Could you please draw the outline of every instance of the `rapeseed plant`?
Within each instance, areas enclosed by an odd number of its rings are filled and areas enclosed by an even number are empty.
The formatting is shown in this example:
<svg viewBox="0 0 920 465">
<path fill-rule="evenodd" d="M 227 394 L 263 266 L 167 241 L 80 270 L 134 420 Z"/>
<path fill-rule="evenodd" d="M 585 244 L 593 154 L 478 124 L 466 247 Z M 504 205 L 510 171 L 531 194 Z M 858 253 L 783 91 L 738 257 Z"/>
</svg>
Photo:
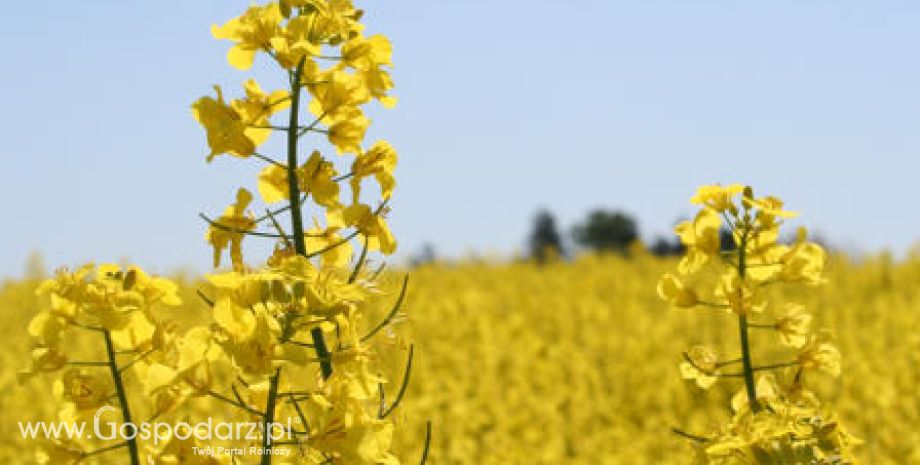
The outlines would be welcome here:
<svg viewBox="0 0 920 465">
<path fill-rule="evenodd" d="M 812 318 L 802 305 L 792 302 L 781 303 L 769 299 L 764 289 L 770 286 L 817 285 L 824 282 L 822 274 L 827 255 L 820 246 L 807 240 L 807 231 L 800 227 L 792 244 L 780 244 L 781 227 L 796 214 L 785 210 L 782 200 L 771 196 L 757 198 L 750 187 L 734 184 L 729 186 L 711 185 L 701 187 L 690 202 L 702 206 L 694 219 L 679 224 L 675 231 L 688 250 L 677 266 L 678 274 L 666 273 L 658 283 L 658 292 L 661 298 L 678 308 L 699 308 L 705 311 L 723 312 L 737 319 L 739 348 L 735 356 L 708 346 L 696 346 L 684 352 L 680 375 L 705 390 L 724 379 L 741 379 L 743 388 L 731 399 L 732 419 L 718 430 L 702 435 L 675 429 L 677 433 L 696 442 L 698 464 L 797 464 L 806 465 L 855 464 L 852 448 L 860 442 L 845 431 L 835 415 L 822 407 L 817 396 L 805 387 L 805 377 L 811 372 L 822 371 L 833 376 L 840 375 L 840 352 L 825 333 L 811 331 Z M 776 333 L 776 343 L 790 350 L 791 356 L 782 360 L 755 364 L 750 330 L 764 330 Z M 719 233 L 724 226 L 730 231 L 734 247 L 723 247 Z"/>
<path fill-rule="evenodd" d="M 368 268 L 371 253 L 392 254 L 397 245 L 385 219 L 395 184 L 396 150 L 383 139 L 365 147 L 365 133 L 370 123 L 362 108 L 373 101 L 392 108 L 391 46 L 385 35 L 364 36 L 363 13 L 348 0 L 281 0 L 248 8 L 242 15 L 212 29 L 213 36 L 233 42 L 227 56 L 230 65 L 246 71 L 260 54 L 287 77 L 288 88 L 266 91 L 252 78 L 244 82 L 242 98 L 227 99 L 222 87 L 192 103 L 193 116 L 206 131 L 209 163 L 225 155 L 266 164 L 257 177 L 258 192 L 268 208 L 258 218 L 252 211 L 253 193 L 240 187 L 232 204 L 216 219 L 201 215 L 208 225 L 206 240 L 214 249 L 213 266 L 218 269 L 228 248 L 232 270 L 212 273 L 198 292 L 211 311 L 192 324 L 182 324 L 161 308 L 182 305 L 174 281 L 148 275 L 138 267 L 84 264 L 73 272 L 63 269 L 38 288 L 49 304 L 28 325 L 35 342 L 32 366 L 20 374 L 22 381 L 41 373 L 58 377 L 53 383 L 63 421 L 85 419 L 112 405 L 121 412 L 120 428 L 132 428 L 141 411 L 149 421 L 160 418 L 182 419 L 205 414 L 236 422 L 244 420 L 261 425 L 261 435 L 244 440 L 258 446 L 257 460 L 269 465 L 275 455 L 284 455 L 284 463 L 399 464 L 390 446 L 395 426 L 390 416 L 403 398 L 414 351 L 399 338 L 381 331 L 396 321 L 406 290 L 407 278 L 382 322 L 369 321 L 368 308 L 376 308 L 387 296 L 379 284 L 382 268 Z M 110 463 L 120 450 L 131 464 L 237 464 L 238 453 L 201 453 L 212 439 L 171 434 L 150 443 L 130 434 L 117 443 L 83 438 L 48 441 L 37 454 L 39 463 L 70 464 L 98 459 Z M 379 348 L 408 351 L 403 383 L 388 403 L 388 382 L 379 366 Z M 70 359 L 65 344 L 92 344 L 73 330 L 97 333 L 105 354 L 99 361 Z M 243 242 L 248 236 L 275 240 L 275 250 L 262 266 L 249 266 L 244 258 Z M 286 139 L 286 157 L 280 161 L 258 151 L 274 131 Z M 335 159 L 313 150 L 305 158 L 300 143 L 306 136 L 318 136 L 335 148 Z M 372 207 L 361 187 L 368 177 L 376 180 L 380 197 Z M 283 442 L 273 437 L 273 426 L 288 425 Z M 339 172 L 340 159 L 348 157 L 350 171 Z M 273 117 L 287 111 L 285 124 L 273 124 Z M 342 204 L 342 182 L 352 190 Z M 289 217 L 290 232 L 282 226 L 281 214 Z M 311 114 L 311 122 L 302 122 L 302 109 Z M 306 218 L 307 205 L 316 209 Z M 380 346 L 373 339 L 388 339 Z"/>
</svg>

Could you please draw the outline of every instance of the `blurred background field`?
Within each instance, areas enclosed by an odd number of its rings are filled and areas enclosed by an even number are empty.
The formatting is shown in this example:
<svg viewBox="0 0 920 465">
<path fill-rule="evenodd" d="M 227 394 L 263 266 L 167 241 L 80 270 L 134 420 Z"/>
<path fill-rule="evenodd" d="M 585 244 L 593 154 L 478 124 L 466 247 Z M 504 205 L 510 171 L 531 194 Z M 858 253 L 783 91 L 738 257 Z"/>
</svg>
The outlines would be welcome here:
<svg viewBox="0 0 920 465">
<path fill-rule="evenodd" d="M 687 464 L 692 457 L 689 443 L 669 431 L 673 427 L 704 433 L 717 418 L 713 412 L 727 412 L 728 399 L 740 385 L 728 380 L 706 394 L 679 377 L 680 352 L 696 342 L 722 341 L 729 352 L 736 346 L 735 326 L 727 314 L 669 309 L 655 294 L 656 279 L 675 262 L 634 249 L 630 256 L 585 254 L 569 261 L 551 260 L 541 267 L 529 261 L 468 260 L 455 263 L 430 262 L 407 270 L 392 270 L 389 280 L 395 288 L 403 271 L 411 274 L 405 321 L 396 328 L 416 343 L 416 355 L 409 392 L 398 414 L 397 449 L 407 464 L 417 461 L 426 419 L 434 423 L 430 464 L 532 464 L 536 463 L 609 464 Z M 843 355 L 843 378 L 831 380 L 814 374 L 808 380 L 837 411 L 851 431 L 866 441 L 859 451 L 865 464 L 920 464 L 920 331 L 920 256 L 913 253 L 898 261 L 884 254 L 854 260 L 838 254 L 831 259 L 825 286 L 787 290 L 816 313 L 816 326 L 831 329 Z M 4 282 L 0 291 L 0 306 L 4 313 L 3 367 L 0 394 L 0 460 L 19 464 L 24 458 L 15 422 L 49 416 L 49 387 L 38 380 L 18 386 L 15 373 L 27 363 L 29 344 L 24 328 L 38 305 L 32 293 L 41 271 L 35 268 L 29 277 Z M 192 318 L 204 311 L 191 277 L 180 277 L 185 303 L 177 317 Z M 388 362 L 395 373 L 402 371 L 403 354 Z M 755 349 L 759 338 L 774 338 L 771 332 L 754 333 Z"/>
</svg>

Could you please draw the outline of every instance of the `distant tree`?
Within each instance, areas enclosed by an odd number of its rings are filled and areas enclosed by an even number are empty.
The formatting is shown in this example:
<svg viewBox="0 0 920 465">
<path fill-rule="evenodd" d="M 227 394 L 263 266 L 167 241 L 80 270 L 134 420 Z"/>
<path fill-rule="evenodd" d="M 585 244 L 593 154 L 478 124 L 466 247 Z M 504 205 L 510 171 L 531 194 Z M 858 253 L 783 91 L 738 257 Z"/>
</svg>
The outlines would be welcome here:
<svg viewBox="0 0 920 465">
<path fill-rule="evenodd" d="M 572 236 L 575 242 L 582 246 L 595 251 L 613 251 L 621 253 L 626 253 L 628 246 L 639 238 L 637 224 L 634 218 L 625 213 L 617 211 L 594 210 L 589 215 L 584 223 L 575 226 L 572 230 Z"/>
<path fill-rule="evenodd" d="M 678 238 L 667 239 L 658 235 L 653 242 L 650 251 L 653 255 L 662 257 L 682 255 L 685 251 L 685 247 Z"/>
<path fill-rule="evenodd" d="M 564 251 L 562 243 L 562 238 L 557 229 L 555 218 L 552 213 L 545 209 L 539 211 L 534 218 L 533 222 L 532 231 L 529 238 L 529 254 L 531 258 L 542 264 L 555 257 L 564 256 Z"/>
<path fill-rule="evenodd" d="M 410 261 L 412 266 L 416 267 L 432 263 L 437 259 L 437 255 L 434 246 L 430 243 L 424 243 L 419 252 L 412 257 Z"/>
</svg>

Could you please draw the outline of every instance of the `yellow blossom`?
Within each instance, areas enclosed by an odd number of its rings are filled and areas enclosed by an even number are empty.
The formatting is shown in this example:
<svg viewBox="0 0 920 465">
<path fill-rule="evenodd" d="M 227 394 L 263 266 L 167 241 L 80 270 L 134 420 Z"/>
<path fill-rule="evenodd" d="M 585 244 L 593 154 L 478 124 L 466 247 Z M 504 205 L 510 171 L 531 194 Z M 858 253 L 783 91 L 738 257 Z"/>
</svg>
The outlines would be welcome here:
<svg viewBox="0 0 920 465">
<path fill-rule="evenodd" d="M 353 195 L 353 203 L 359 203 L 361 188 L 361 181 L 366 177 L 373 175 L 379 184 L 382 198 L 389 199 L 395 186 L 395 178 L 393 174 L 398 160 L 397 153 L 387 141 L 378 141 L 367 151 L 357 156 L 352 164 L 351 170 L 352 176 L 350 184 Z"/>
<path fill-rule="evenodd" d="M 678 277 L 667 272 L 661 279 L 658 284 L 657 290 L 660 297 L 676 307 L 691 307 L 699 304 L 699 299 L 694 290 L 684 285 Z"/>
<path fill-rule="evenodd" d="M 765 374 L 760 376 L 757 382 L 756 387 L 757 398 L 758 402 L 769 402 L 775 399 L 780 391 L 775 378 L 772 374 Z M 732 410 L 736 413 L 747 411 L 750 407 L 745 389 L 742 388 L 732 397 L 731 402 Z"/>
<path fill-rule="evenodd" d="M 783 344 L 789 347 L 800 348 L 807 343 L 812 316 L 806 312 L 803 306 L 798 304 L 790 303 L 786 305 L 786 312 L 776 320 L 776 329 Z"/>
<path fill-rule="evenodd" d="M 389 255 L 396 251 L 396 242 L 385 220 L 380 213 L 376 213 L 368 206 L 364 204 L 354 204 L 345 208 L 343 215 L 344 220 L 347 225 L 356 227 L 361 234 L 368 240 L 368 249 L 372 251 L 380 250 L 380 252 Z"/>
<path fill-rule="evenodd" d="M 356 69 L 367 70 L 385 65 L 392 65 L 392 47 L 389 40 L 385 36 L 378 34 L 367 38 L 360 36 L 354 37 L 343 44 L 341 49 L 342 57 L 342 63 Z"/>
<path fill-rule="evenodd" d="M 211 151 L 207 158 L 208 163 L 216 156 L 225 153 L 238 157 L 248 157 L 255 152 L 256 144 L 247 134 L 247 125 L 242 116 L 232 107 L 224 102 L 220 86 L 214 86 L 217 93 L 217 98 L 207 97 L 200 98 L 192 105 L 193 115 L 198 122 L 206 129 L 208 142 Z"/>
<path fill-rule="evenodd" d="M 275 361 L 279 359 L 282 352 L 278 340 L 278 335 L 281 330 L 276 320 L 269 315 L 264 310 L 258 309 L 255 313 L 255 324 L 251 333 L 246 335 L 236 334 L 231 334 L 228 340 L 222 343 L 224 350 L 232 359 L 234 364 L 244 376 L 255 377 L 271 374 L 274 370 Z"/>
<path fill-rule="evenodd" d="M 369 99 L 369 94 L 360 76 L 343 71 L 334 70 L 316 76 L 317 82 L 309 84 L 307 88 L 314 97 L 310 102 L 309 109 L 315 115 L 331 123 L 361 117 L 353 111 L 360 105 L 366 103 Z"/>
<path fill-rule="evenodd" d="M 825 336 L 820 336 L 812 335 L 808 340 L 801 348 L 799 353 L 797 359 L 801 367 L 807 369 L 817 369 L 835 377 L 839 376 L 841 371 L 840 358 L 840 353 L 836 346 L 826 340 Z"/>
<path fill-rule="evenodd" d="M 285 0 L 288 4 L 306 3 L 307 8 L 311 22 L 311 40 L 320 43 L 340 44 L 348 38 L 358 35 L 363 29 L 363 25 L 358 22 L 364 12 L 355 8 L 351 0 L 335 0 L 323 1 L 301 0 Z"/>
<path fill-rule="evenodd" d="M 28 331 L 30 335 L 38 340 L 42 344 L 51 347 L 57 347 L 60 345 L 62 334 L 68 327 L 67 321 L 55 315 L 49 311 L 41 311 L 33 317 L 28 326 Z"/>
<path fill-rule="evenodd" d="M 234 269 L 243 269 L 242 242 L 245 232 L 253 230 L 256 224 L 254 219 L 247 209 L 252 200 L 252 195 L 248 190 L 240 188 L 237 193 L 235 203 L 225 209 L 224 213 L 215 221 L 216 225 L 210 225 L 207 231 L 206 240 L 214 247 L 213 262 L 213 267 L 219 267 L 221 259 L 222 251 L 229 246 L 231 259 Z"/>
<path fill-rule="evenodd" d="M 315 37 L 315 17 L 311 15 L 299 15 L 289 20 L 283 30 L 269 40 L 273 52 L 273 56 L 281 67 L 287 69 L 294 69 L 299 63 L 304 62 L 303 75 L 311 76 L 316 73 L 317 64 L 308 57 L 320 55 L 322 47 Z"/>
<path fill-rule="evenodd" d="M 331 267 L 344 267 L 350 262 L 353 254 L 353 249 L 350 243 L 344 239 L 340 232 L 344 225 L 341 219 L 341 211 L 327 212 L 327 218 L 333 218 L 333 220 L 327 220 L 327 225 L 324 229 L 316 221 L 313 228 L 306 231 L 305 243 L 308 250 L 314 253 L 322 251 L 321 258 L 324 266 Z M 336 216 L 340 219 L 335 220 Z"/>
<path fill-rule="evenodd" d="M 272 132 L 269 119 L 272 115 L 289 107 L 290 103 L 289 92 L 285 90 L 276 90 L 269 94 L 263 91 L 257 82 L 252 78 L 245 82 L 244 87 L 246 95 L 245 99 L 234 100 L 231 105 L 238 113 L 246 125 L 245 134 L 256 146 L 263 144 Z"/>
<path fill-rule="evenodd" d="M 252 6 L 242 15 L 227 22 L 221 26 L 213 25 L 211 29 L 212 35 L 217 39 L 228 39 L 235 43 L 228 52 L 228 62 L 233 66 L 242 70 L 247 70 L 252 66 L 256 52 L 260 50 L 266 51 L 272 48 L 271 40 L 279 35 L 282 17 L 278 2 L 271 2 L 264 6 Z"/>
<path fill-rule="evenodd" d="M 31 350 L 31 365 L 29 369 L 22 370 L 17 373 L 17 379 L 21 384 L 30 379 L 37 374 L 57 371 L 66 366 L 67 360 L 66 355 L 55 348 L 43 347 L 37 347 Z"/>
<path fill-rule="evenodd" d="M 337 113 L 336 119 L 330 126 L 328 130 L 328 139 L 336 148 L 339 153 L 361 153 L 361 148 L 360 144 L 371 121 L 365 117 L 362 111 L 352 106 L 348 111 L 341 111 Z"/>
<path fill-rule="evenodd" d="M 720 232 L 721 220 L 718 214 L 713 210 L 706 208 L 701 210 L 692 221 L 685 221 L 676 226 L 675 230 L 682 242 L 687 248 L 687 253 L 681 261 L 678 269 L 681 274 L 689 274 L 698 270 L 709 261 L 710 257 L 719 253 L 720 249 Z"/>
<path fill-rule="evenodd" d="M 339 205 L 339 185 L 334 180 L 337 174 L 333 164 L 323 158 L 318 151 L 314 151 L 305 163 L 297 169 L 299 188 L 303 194 L 312 195 L 313 200 L 318 204 L 327 207 L 335 207 Z M 269 165 L 260 172 L 258 182 L 258 189 L 265 203 L 273 203 L 283 200 L 289 200 L 288 172 L 286 167 L 277 165 Z"/>
<path fill-rule="evenodd" d="M 800 282 L 813 285 L 823 283 L 822 275 L 826 260 L 826 253 L 820 245 L 811 242 L 807 242 L 805 229 L 800 228 L 797 241 L 781 258 L 783 266 L 777 277 L 785 282 Z"/>
<path fill-rule="evenodd" d="M 314 201 L 320 205 L 331 208 L 339 205 L 339 184 L 333 180 L 337 174 L 333 164 L 325 160 L 318 151 L 314 151 L 310 156 L 305 164 L 298 169 L 298 176 L 301 184 L 300 187 L 303 193 L 312 195 Z"/>
<path fill-rule="evenodd" d="M 740 184 L 732 184 L 724 187 L 715 183 L 714 185 L 706 185 L 699 188 L 696 193 L 691 199 L 691 204 L 700 204 L 712 209 L 719 213 L 727 211 L 733 212 L 737 212 L 734 202 L 734 197 L 743 191 L 743 186 Z"/>
<path fill-rule="evenodd" d="M 741 315 L 745 315 L 754 312 L 762 312 L 765 307 L 765 303 L 756 286 L 749 281 L 742 278 L 736 270 L 730 269 L 723 274 L 713 294 L 718 303 L 727 305 L 730 310 L 736 314 Z"/>
<path fill-rule="evenodd" d="M 757 220 L 766 225 L 772 225 L 776 218 L 792 218 L 798 215 L 796 212 L 787 211 L 783 210 L 783 202 L 778 198 L 771 196 L 767 196 L 762 198 L 754 199 L 746 197 L 743 198 L 744 205 L 749 209 L 757 209 Z"/>
<path fill-rule="evenodd" d="M 280 202 L 289 198 L 287 167 L 274 164 L 269 164 L 259 173 L 257 187 L 263 201 L 268 204 Z"/>
<path fill-rule="evenodd" d="M 393 86 L 393 82 L 388 72 L 382 67 L 392 65 L 391 57 L 392 49 L 390 42 L 386 37 L 378 34 L 368 38 L 358 37 L 351 39 L 342 45 L 342 58 L 341 66 L 349 66 L 357 70 L 363 79 L 364 84 L 372 96 L 378 99 L 384 107 L 391 108 L 396 104 L 396 98 L 386 94 Z"/>
<path fill-rule="evenodd" d="M 330 320 L 334 319 L 335 315 L 347 312 L 366 298 L 366 291 L 358 284 L 348 282 L 348 275 L 340 269 L 326 269 L 321 272 L 317 279 L 307 286 L 305 296 L 311 315 L 317 315 Z"/>
<path fill-rule="evenodd" d="M 94 410 L 108 403 L 113 393 L 112 383 L 106 370 L 95 367 L 87 368 L 72 368 L 65 371 L 60 380 L 54 384 L 54 393 L 67 401 L 71 402 L 78 411 L 89 410 Z"/>
<path fill-rule="evenodd" d="M 718 354 L 710 347 L 697 345 L 691 348 L 686 354 L 687 361 L 683 362 L 679 366 L 682 378 L 686 380 L 693 380 L 702 389 L 708 389 L 718 381 L 718 371 L 717 371 L 719 359 Z"/>
</svg>

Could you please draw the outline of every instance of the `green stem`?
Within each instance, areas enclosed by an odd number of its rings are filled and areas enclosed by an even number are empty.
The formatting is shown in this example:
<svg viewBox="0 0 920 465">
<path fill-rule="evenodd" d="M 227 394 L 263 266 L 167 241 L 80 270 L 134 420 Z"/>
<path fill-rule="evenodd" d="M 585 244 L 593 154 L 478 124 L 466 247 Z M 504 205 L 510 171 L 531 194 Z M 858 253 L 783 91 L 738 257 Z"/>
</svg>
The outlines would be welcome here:
<svg viewBox="0 0 920 465">
<path fill-rule="evenodd" d="M 369 239 L 365 236 L 362 249 L 356 264 L 350 276 L 349 275 L 348 283 L 350 284 L 355 282 L 364 263 L 366 259 L 368 250 Z"/>
<path fill-rule="evenodd" d="M 408 358 L 402 384 L 395 399 L 391 405 L 380 413 L 378 418 L 382 419 L 386 417 L 396 409 L 396 408 L 401 402 L 406 392 L 411 374 L 411 370 L 414 352 L 414 345 L 410 345 L 409 348 Z"/>
<path fill-rule="evenodd" d="M 301 195 L 297 170 L 299 164 L 297 154 L 299 119 L 299 113 L 301 89 L 300 82 L 306 56 L 300 60 L 292 77 L 291 86 L 291 107 L 289 124 L 287 128 L 287 172 L 293 240 L 296 254 L 307 256 L 304 232 L 304 225 L 301 207 Z M 281 369 L 279 367 L 271 378 L 264 417 L 264 425 L 262 446 L 263 454 L 261 460 L 261 465 L 271 465 L 272 461 L 270 431 L 269 429 L 274 420 Z"/>
<path fill-rule="evenodd" d="M 299 115 L 300 88 L 299 83 L 303 69 L 304 59 L 301 59 L 293 75 L 291 90 L 291 100 L 290 121 L 287 130 L 287 172 L 289 195 L 291 205 L 290 212 L 291 216 L 293 237 L 296 253 L 306 256 L 306 248 L 304 235 L 299 184 L 297 171 L 298 165 L 297 154 Z"/>
<path fill-rule="evenodd" d="M 710 441 L 710 439 L 703 436 L 698 435 L 690 433 L 675 427 L 670 429 L 672 432 L 682 437 L 701 443 L 705 443 Z"/>
<path fill-rule="evenodd" d="M 297 151 L 299 123 L 299 105 L 301 90 L 300 82 L 305 57 L 298 65 L 293 76 L 291 86 L 291 103 L 290 120 L 287 132 L 288 141 L 288 161 L 287 165 L 288 173 L 289 191 L 291 202 L 291 215 L 294 244 L 296 253 L 309 258 L 305 245 L 303 221 L 300 200 L 300 194 L 297 172 Z M 319 351 L 327 347 L 321 330 L 315 328 L 312 334 L 318 357 L 321 361 L 321 369 L 324 379 L 328 379 L 332 373 L 332 366 L 327 351 L 325 355 Z"/>
<path fill-rule="evenodd" d="M 430 419 L 426 423 L 426 435 L 425 440 L 424 447 L 420 461 L 420 465 L 425 465 L 427 461 L 430 449 L 432 433 L 432 423 Z"/>
<path fill-rule="evenodd" d="M 307 256 L 307 245 L 304 239 L 303 226 L 303 214 L 301 210 L 300 185 L 297 175 L 297 146 L 298 130 L 300 126 L 300 78 L 303 73 L 303 64 L 307 57 L 302 57 L 291 79 L 291 115 L 287 130 L 287 163 L 288 193 L 291 200 L 291 231 L 294 241 L 294 250 L 298 255 Z M 278 397 L 278 381 L 281 377 L 281 368 L 278 368 L 269 380 L 268 393 L 268 400 L 266 400 L 264 422 L 265 428 L 262 432 L 262 465 L 271 465 L 272 461 L 271 446 L 271 433 L 269 429 L 275 420 L 275 407 Z M 328 378 L 332 373 L 331 363 L 327 374 L 323 366 L 323 377 Z M 318 335 L 325 348 L 322 332 Z"/>
<path fill-rule="evenodd" d="M 753 365 L 750 348 L 748 329 L 748 322 L 746 313 L 743 307 L 739 317 L 739 332 L 742 357 L 742 363 L 745 386 L 749 404 L 752 412 L 756 413 L 761 409 L 757 399 Z M 743 282 L 745 277 L 746 263 L 745 249 L 746 249 L 748 229 L 745 223 L 745 229 L 741 237 L 740 243 L 738 248 L 739 252 L 738 270 L 742 283 L 741 287 L 738 292 L 741 306 L 744 307 L 744 295 Z"/>
<path fill-rule="evenodd" d="M 326 344 L 322 330 L 318 327 L 311 328 L 311 334 L 313 342 L 313 347 L 314 347 L 320 362 L 321 371 L 324 379 L 328 379 L 332 374 L 332 370 L 331 355 Z"/>
<path fill-rule="evenodd" d="M 742 365 L 743 363 L 743 372 L 746 390 L 749 403 L 753 412 L 758 412 L 760 407 L 757 401 L 754 379 L 754 371 L 751 358 L 746 315 L 739 315 L 739 331 L 741 343 L 741 348 L 743 356 Z"/>
<path fill-rule="evenodd" d="M 280 366 L 276 370 L 274 375 L 270 378 L 270 382 L 266 407 L 263 424 L 264 426 L 263 433 L 262 448 L 263 454 L 261 460 L 261 465 L 271 465 L 273 455 L 271 452 L 272 447 L 271 438 L 271 427 L 274 421 L 279 383 L 281 372 Z"/>
<path fill-rule="evenodd" d="M 266 414 L 250 407 L 239 401 L 235 401 L 214 391 L 207 391 L 206 394 L 211 397 L 222 401 L 238 408 L 242 410 L 255 415 L 263 416 Z"/>
<path fill-rule="evenodd" d="M 127 443 L 121 443 L 110 446 L 83 453 L 82 456 L 83 458 L 87 458 L 106 453 L 115 450 L 122 448 L 127 446 Z"/>
<path fill-rule="evenodd" d="M 120 370 L 117 364 L 116 353 L 110 331 L 106 330 L 103 331 L 108 359 L 108 363 L 122 413 L 123 423 L 128 424 L 132 424 L 131 414 Z M 131 465 L 140 465 L 140 462 L 136 437 L 126 440 Z"/>
</svg>

